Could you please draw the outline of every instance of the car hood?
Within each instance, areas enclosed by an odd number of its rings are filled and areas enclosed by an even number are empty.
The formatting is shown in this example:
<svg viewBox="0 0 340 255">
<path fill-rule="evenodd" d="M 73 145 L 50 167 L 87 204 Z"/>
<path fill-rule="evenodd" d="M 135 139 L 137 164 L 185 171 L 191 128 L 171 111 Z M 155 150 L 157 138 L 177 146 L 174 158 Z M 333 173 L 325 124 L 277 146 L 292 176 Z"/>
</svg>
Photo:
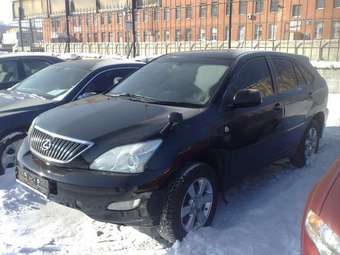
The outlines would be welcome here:
<svg viewBox="0 0 340 255">
<path fill-rule="evenodd" d="M 28 94 L 24 93 L 20 93 L 13 90 L 1 90 L 0 93 L 0 114 L 5 114 L 13 112 L 24 111 L 31 111 L 36 109 L 37 108 L 41 108 L 42 105 L 46 105 L 52 103 L 50 100 L 45 99 Z"/>
<path fill-rule="evenodd" d="M 183 114 L 184 121 L 200 113 L 203 109 L 175 107 L 146 103 L 115 97 L 111 97 L 103 95 L 99 95 L 78 101 L 55 108 L 41 115 L 36 123 L 37 126 L 50 132 L 65 136 L 83 140 L 96 142 L 114 140 L 114 144 L 124 144 L 124 143 L 141 141 L 148 137 L 157 134 L 165 126 L 168 121 L 168 115 L 172 112 L 179 112 Z"/>
<path fill-rule="evenodd" d="M 328 194 L 325 200 L 321 210 L 320 216 L 327 225 L 330 226 L 333 231 L 337 233 L 338 236 L 340 236 L 340 219 L 339 221 L 340 213 L 340 159 L 338 159 L 333 170 L 334 172 L 334 180 L 331 184 L 331 186 Z"/>
</svg>

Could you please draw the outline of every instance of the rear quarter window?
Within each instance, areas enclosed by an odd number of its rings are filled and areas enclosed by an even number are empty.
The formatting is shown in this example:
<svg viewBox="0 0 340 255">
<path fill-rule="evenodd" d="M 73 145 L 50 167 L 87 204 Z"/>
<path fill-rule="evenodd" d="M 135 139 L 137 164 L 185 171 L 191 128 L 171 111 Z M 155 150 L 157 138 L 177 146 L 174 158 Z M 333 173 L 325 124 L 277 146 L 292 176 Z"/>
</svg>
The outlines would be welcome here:
<svg viewBox="0 0 340 255">
<path fill-rule="evenodd" d="M 299 63 L 297 63 L 298 68 L 301 70 L 303 76 L 307 83 L 307 84 L 311 84 L 313 82 L 314 78 L 314 76 L 308 68 L 303 65 Z"/>
<path fill-rule="evenodd" d="M 294 70 L 293 64 L 289 60 L 282 58 L 273 58 L 273 64 L 275 68 L 276 72 L 276 77 L 278 89 L 280 93 L 283 93 L 287 91 L 291 90 L 297 87 L 298 83 L 295 71 Z"/>
</svg>

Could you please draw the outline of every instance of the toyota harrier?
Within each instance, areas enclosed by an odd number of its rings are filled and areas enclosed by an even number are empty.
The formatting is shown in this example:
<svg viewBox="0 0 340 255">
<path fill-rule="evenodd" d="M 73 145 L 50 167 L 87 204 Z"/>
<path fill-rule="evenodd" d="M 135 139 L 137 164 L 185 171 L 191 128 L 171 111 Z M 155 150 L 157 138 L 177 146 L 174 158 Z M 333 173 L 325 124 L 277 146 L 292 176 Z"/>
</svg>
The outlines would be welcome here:
<svg viewBox="0 0 340 255">
<path fill-rule="evenodd" d="M 319 140 L 322 134 L 327 113 L 326 109 L 328 90 L 325 82 L 305 57 L 278 53 L 226 51 L 222 52 L 195 52 L 172 54 L 161 57 L 144 66 L 106 94 L 82 100 L 56 108 L 39 116 L 31 126 L 28 138 L 24 141 L 18 155 L 17 178 L 20 182 L 54 201 L 82 211 L 91 217 L 101 221 L 156 229 L 162 238 L 170 242 L 183 238 L 186 233 L 211 223 L 216 208 L 218 191 L 223 190 L 245 175 L 256 171 L 267 164 L 284 157 L 290 157 L 293 164 L 299 167 L 309 163 L 311 158 L 318 150 Z"/>
</svg>

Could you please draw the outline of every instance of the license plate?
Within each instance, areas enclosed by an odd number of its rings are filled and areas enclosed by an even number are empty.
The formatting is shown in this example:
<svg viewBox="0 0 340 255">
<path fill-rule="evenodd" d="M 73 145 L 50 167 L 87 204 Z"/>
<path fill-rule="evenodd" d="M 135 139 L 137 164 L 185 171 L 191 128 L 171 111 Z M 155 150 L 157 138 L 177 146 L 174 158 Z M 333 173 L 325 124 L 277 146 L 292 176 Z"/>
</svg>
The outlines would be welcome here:
<svg viewBox="0 0 340 255">
<path fill-rule="evenodd" d="M 40 176 L 27 170 L 18 168 L 17 171 L 17 179 L 20 183 L 36 192 L 45 197 L 47 197 L 49 192 L 49 181 Z"/>
</svg>

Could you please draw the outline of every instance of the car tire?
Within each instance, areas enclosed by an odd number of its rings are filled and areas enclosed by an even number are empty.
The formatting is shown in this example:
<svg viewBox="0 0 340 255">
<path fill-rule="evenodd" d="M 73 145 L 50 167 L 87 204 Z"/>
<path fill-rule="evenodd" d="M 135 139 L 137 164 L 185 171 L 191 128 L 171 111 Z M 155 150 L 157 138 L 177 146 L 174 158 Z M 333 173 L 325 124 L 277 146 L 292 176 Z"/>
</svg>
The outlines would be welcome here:
<svg viewBox="0 0 340 255">
<path fill-rule="evenodd" d="M 319 148 L 320 134 L 320 127 L 319 123 L 315 120 L 312 120 L 310 124 L 306 130 L 302 139 L 298 147 L 296 152 L 291 158 L 291 163 L 295 166 L 299 168 L 301 168 L 308 164 L 308 160 L 315 154 L 317 153 Z"/>
<path fill-rule="evenodd" d="M 27 133 L 21 132 L 16 132 L 11 134 L 4 137 L 0 142 L 0 176 L 4 174 L 5 174 L 6 170 L 15 167 L 16 155 L 22 141 L 25 137 Z M 13 159 L 13 162 L 5 162 L 5 160 L 4 160 L 7 156 Z"/>
<path fill-rule="evenodd" d="M 159 233 L 161 237 L 170 243 L 180 240 L 190 231 L 211 224 L 215 213 L 217 202 L 217 197 L 216 178 L 213 170 L 209 165 L 202 163 L 195 163 L 186 168 L 179 176 L 175 177 L 168 187 L 168 193 L 161 213 Z M 211 201 L 211 203 L 203 203 L 206 201 Z M 188 228 L 193 224 L 192 229 Z M 196 195 L 196 197 L 190 196 L 192 195 Z"/>
</svg>

